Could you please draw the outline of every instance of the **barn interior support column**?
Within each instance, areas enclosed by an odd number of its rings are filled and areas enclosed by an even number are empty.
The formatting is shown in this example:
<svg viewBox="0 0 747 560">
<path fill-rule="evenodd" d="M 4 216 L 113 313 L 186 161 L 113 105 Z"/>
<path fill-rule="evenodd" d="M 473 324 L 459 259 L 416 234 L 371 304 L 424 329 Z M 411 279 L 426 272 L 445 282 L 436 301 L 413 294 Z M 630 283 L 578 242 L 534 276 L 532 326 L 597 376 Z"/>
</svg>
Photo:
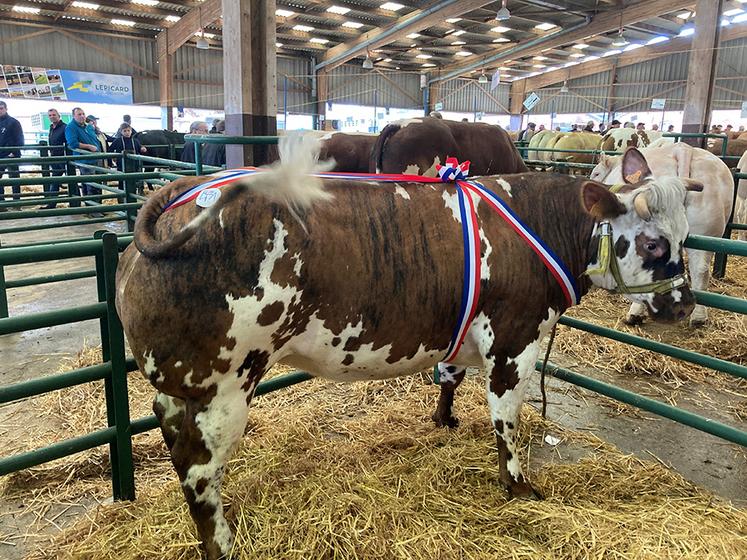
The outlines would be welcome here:
<svg viewBox="0 0 747 560">
<path fill-rule="evenodd" d="M 523 102 L 525 95 L 526 80 L 516 80 L 511 83 L 509 107 L 510 115 L 510 130 L 521 130 L 522 124 L 522 118 Z"/>
<path fill-rule="evenodd" d="M 174 130 L 173 113 L 175 94 L 174 69 L 174 55 L 168 53 L 168 29 L 160 33 L 157 37 L 157 52 L 159 83 L 159 96 L 161 111 L 162 128 L 169 130 Z"/>
<path fill-rule="evenodd" d="M 275 0 L 223 0 L 223 48 L 224 100 L 226 120 L 226 134 L 234 136 L 277 135 L 277 104 Z M 261 165 L 269 160 L 276 148 L 265 146 L 228 146 L 226 148 L 226 162 L 228 168 L 246 165 Z"/>
<path fill-rule="evenodd" d="M 614 118 L 615 106 L 615 87 L 617 80 L 618 63 L 616 59 L 610 71 L 610 81 L 607 94 L 606 111 L 607 112 L 606 119 L 606 123 L 608 127 Z"/>
<path fill-rule="evenodd" d="M 328 71 L 324 69 L 316 71 L 316 95 L 317 109 L 317 130 L 328 130 L 326 115 L 327 106 L 329 95 L 329 76 Z"/>
<path fill-rule="evenodd" d="M 690 54 L 685 99 L 683 119 L 683 132 L 698 133 L 707 132 L 710 118 L 711 106 L 716 69 L 716 61 L 718 52 L 720 23 L 723 0 L 697 0 L 695 30 Z M 703 140 L 694 138 L 691 144 L 699 146 L 703 145 Z"/>
</svg>

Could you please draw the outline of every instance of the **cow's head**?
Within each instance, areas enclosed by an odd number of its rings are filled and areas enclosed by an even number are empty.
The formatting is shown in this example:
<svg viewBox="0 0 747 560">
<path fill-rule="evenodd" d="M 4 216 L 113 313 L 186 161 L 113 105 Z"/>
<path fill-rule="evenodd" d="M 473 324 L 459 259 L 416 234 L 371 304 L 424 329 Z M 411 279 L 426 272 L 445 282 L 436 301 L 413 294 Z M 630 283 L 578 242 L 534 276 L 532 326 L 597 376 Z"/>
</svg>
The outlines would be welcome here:
<svg viewBox="0 0 747 560">
<path fill-rule="evenodd" d="M 596 166 L 592 170 L 590 177 L 592 180 L 601 182 L 608 183 L 607 178 L 619 162 L 620 157 L 610 156 L 603 153 L 599 155 L 599 161 Z"/>
<path fill-rule="evenodd" d="M 643 155 L 633 147 L 624 154 L 622 167 L 625 184 L 610 189 L 592 182 L 583 185 L 582 196 L 584 207 L 598 222 L 592 240 L 592 254 L 586 272 L 594 284 L 605 289 L 619 292 L 632 301 L 645 304 L 654 319 L 664 321 L 682 320 L 688 316 L 694 307 L 694 298 L 687 284 L 682 255 L 683 244 L 689 230 L 685 210 L 685 199 L 688 190 L 702 190 L 702 184 L 673 177 L 654 179 Z"/>
</svg>

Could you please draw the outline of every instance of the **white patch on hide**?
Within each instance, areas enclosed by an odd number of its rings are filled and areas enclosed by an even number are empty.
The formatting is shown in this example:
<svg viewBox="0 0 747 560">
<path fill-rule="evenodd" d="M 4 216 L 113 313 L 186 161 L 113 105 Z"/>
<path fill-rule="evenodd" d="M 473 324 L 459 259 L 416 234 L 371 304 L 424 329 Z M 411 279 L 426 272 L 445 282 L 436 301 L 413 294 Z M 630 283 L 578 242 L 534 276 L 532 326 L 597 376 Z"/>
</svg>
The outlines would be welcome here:
<svg viewBox="0 0 747 560">
<path fill-rule="evenodd" d="M 408 200 L 411 198 L 409 194 L 404 188 L 399 185 L 395 185 L 395 194 L 396 194 Z"/>
<path fill-rule="evenodd" d="M 452 194 L 445 190 L 442 193 L 442 197 L 445 203 L 446 208 L 451 210 L 454 218 L 457 222 L 461 224 L 461 220 L 459 202 L 458 194 L 456 193 Z"/>
<path fill-rule="evenodd" d="M 498 178 L 497 177 L 496 182 L 505 192 L 506 192 L 509 197 L 512 197 L 511 185 L 506 181 L 504 179 Z"/>
</svg>

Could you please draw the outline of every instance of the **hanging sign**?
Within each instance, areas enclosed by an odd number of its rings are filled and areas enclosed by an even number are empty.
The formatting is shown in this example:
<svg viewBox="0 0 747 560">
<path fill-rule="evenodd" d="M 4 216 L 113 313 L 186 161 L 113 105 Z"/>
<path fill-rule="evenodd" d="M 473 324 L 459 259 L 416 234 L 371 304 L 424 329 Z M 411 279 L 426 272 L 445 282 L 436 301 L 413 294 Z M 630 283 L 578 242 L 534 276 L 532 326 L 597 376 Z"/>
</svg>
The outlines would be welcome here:
<svg viewBox="0 0 747 560">
<path fill-rule="evenodd" d="M 434 110 L 437 111 L 442 111 L 443 109 L 443 104 L 442 102 L 438 102 L 434 104 Z"/>
<path fill-rule="evenodd" d="M 0 65 L 0 97 L 9 98 L 41 99 L 114 104 L 133 104 L 132 78 L 130 76 L 73 71 L 35 67 L 11 65 Z"/>
<path fill-rule="evenodd" d="M 500 83 L 500 70 L 496 70 L 494 74 L 492 75 L 491 84 L 491 91 L 495 90 L 498 86 Z"/>
<path fill-rule="evenodd" d="M 523 106 L 529 111 L 540 101 L 540 97 L 533 91 L 523 102 Z"/>
<path fill-rule="evenodd" d="M 666 99 L 661 99 L 653 98 L 651 104 L 651 109 L 656 109 L 663 110 L 665 106 Z"/>
</svg>

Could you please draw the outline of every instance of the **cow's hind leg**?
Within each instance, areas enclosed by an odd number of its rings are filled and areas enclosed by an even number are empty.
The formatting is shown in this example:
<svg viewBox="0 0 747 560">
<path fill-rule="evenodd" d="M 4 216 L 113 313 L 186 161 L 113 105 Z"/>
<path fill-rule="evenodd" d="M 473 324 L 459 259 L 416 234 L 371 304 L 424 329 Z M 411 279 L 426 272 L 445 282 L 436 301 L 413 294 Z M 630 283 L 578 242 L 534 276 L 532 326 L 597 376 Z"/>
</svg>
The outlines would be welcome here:
<svg viewBox="0 0 747 560">
<path fill-rule="evenodd" d="M 159 421 L 163 437 L 169 451 L 173 448 L 179 433 L 180 428 L 183 422 L 186 409 L 186 405 L 184 400 L 158 392 L 153 403 L 153 410 Z"/>
<path fill-rule="evenodd" d="M 224 382 L 224 386 L 217 385 L 217 392 L 209 391 L 203 400 L 187 400 L 183 421 L 171 451 L 172 461 L 179 476 L 184 493 L 208 560 L 215 560 L 228 557 L 233 544 L 233 534 L 223 514 L 223 506 L 221 498 L 221 486 L 226 462 L 238 443 L 246 426 L 251 395 L 231 382 Z"/>
<path fill-rule="evenodd" d="M 466 368 L 443 363 L 437 365 L 439 374 L 440 394 L 438 404 L 436 410 L 432 416 L 432 420 L 440 427 L 446 426 L 452 428 L 458 427 L 459 421 L 453 414 L 452 408 L 455 391 L 464 378 L 466 370 Z"/>
<path fill-rule="evenodd" d="M 713 254 L 712 252 L 697 250 L 687 249 L 688 261 L 688 267 L 690 274 L 690 279 L 691 289 L 695 290 L 706 291 L 710 280 L 710 271 Z M 693 327 L 700 327 L 706 324 L 708 318 L 707 309 L 704 305 L 696 305 L 690 317 L 689 324 Z"/>
</svg>

